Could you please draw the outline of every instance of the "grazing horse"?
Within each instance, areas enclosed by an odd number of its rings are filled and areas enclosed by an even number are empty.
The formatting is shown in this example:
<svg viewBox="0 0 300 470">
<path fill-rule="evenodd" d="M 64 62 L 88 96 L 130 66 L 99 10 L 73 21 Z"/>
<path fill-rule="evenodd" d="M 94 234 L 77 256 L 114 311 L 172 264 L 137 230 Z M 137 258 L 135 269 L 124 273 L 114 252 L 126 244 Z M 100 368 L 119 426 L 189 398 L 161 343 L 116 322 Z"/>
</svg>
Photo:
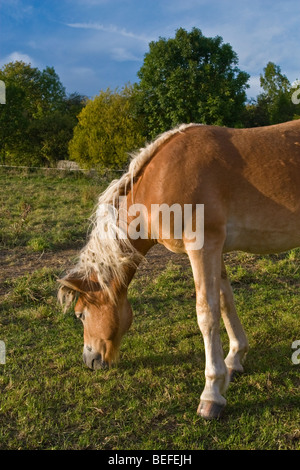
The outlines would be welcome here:
<svg viewBox="0 0 300 470">
<path fill-rule="evenodd" d="M 58 296 L 67 309 L 77 294 L 75 314 L 84 324 L 84 340 L 83 359 L 88 368 L 97 369 L 109 365 L 117 359 L 121 338 L 131 325 L 132 311 L 127 298 L 127 290 L 139 263 L 154 244 L 159 243 L 174 252 L 187 254 L 191 263 L 196 293 L 196 309 L 198 324 L 204 339 L 206 361 L 205 370 L 206 381 L 197 412 L 206 419 L 219 418 L 226 403 L 225 394 L 232 375 L 243 371 L 243 362 L 248 349 L 247 339 L 237 315 L 232 292 L 222 254 L 238 250 L 258 254 L 278 253 L 300 246 L 300 119 L 274 126 L 246 129 L 234 129 L 195 124 L 183 125 L 163 134 L 132 157 L 128 171 L 118 180 L 113 182 L 99 198 L 87 244 L 80 253 L 77 265 L 61 280 Z M 192 243 L 182 217 L 182 237 L 175 237 L 175 217 L 169 217 L 170 233 L 165 236 L 162 218 L 152 207 L 192 207 L 191 217 L 194 228 L 202 227 L 204 240 L 196 245 Z M 220 321 L 221 315 L 229 337 L 230 349 L 225 361 L 220 338 Z M 200 205 L 204 206 L 203 217 L 197 218 L 196 208 Z"/>
</svg>

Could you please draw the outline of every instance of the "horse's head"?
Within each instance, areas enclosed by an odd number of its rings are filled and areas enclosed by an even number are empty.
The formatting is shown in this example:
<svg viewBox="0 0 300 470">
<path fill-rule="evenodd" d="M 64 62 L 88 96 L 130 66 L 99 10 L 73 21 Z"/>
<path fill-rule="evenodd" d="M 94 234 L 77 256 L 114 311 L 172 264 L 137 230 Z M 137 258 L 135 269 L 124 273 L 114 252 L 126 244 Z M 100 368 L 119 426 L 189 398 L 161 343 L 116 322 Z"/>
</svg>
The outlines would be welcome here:
<svg viewBox="0 0 300 470">
<path fill-rule="evenodd" d="M 71 276 L 59 280 L 61 285 L 58 296 L 61 303 L 65 305 L 65 309 L 69 308 L 75 297 L 78 297 L 75 306 L 75 316 L 82 321 L 84 328 L 84 337 L 83 360 L 86 365 L 92 369 L 97 369 L 107 367 L 118 358 L 119 349 L 122 336 L 126 333 L 130 326 L 132 321 L 132 310 L 127 298 L 127 293 L 126 289 L 122 290 L 114 301 L 102 288 L 97 281 L 92 279 L 84 280 Z"/>
</svg>

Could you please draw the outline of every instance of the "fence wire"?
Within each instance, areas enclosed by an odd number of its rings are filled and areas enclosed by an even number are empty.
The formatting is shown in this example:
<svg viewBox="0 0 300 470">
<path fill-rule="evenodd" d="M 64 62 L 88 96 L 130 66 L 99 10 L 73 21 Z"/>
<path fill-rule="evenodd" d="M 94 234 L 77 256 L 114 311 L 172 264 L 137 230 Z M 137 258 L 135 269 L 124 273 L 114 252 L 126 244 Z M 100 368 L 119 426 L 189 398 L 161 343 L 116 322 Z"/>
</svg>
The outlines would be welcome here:
<svg viewBox="0 0 300 470">
<path fill-rule="evenodd" d="M 41 167 L 17 165 L 8 165 L 0 164 L 0 167 L 3 168 L 24 169 L 28 169 L 47 170 L 62 171 L 67 172 L 71 171 L 78 172 L 88 172 L 92 173 L 94 172 L 98 173 L 96 169 L 91 169 L 71 168 L 67 168 L 47 167 Z M 101 173 L 112 172 L 124 172 L 124 170 L 112 169 L 110 169 L 106 168 L 108 169 L 103 169 L 102 168 Z"/>
</svg>

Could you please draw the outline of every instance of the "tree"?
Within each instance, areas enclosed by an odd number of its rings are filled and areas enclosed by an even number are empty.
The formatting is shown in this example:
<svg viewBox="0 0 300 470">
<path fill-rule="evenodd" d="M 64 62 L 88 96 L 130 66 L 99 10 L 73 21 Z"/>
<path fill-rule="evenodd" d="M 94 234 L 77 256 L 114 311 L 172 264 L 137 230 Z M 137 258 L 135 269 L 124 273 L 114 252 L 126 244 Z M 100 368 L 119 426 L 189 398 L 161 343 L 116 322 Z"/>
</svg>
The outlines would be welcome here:
<svg viewBox="0 0 300 470">
<path fill-rule="evenodd" d="M 243 126 L 247 128 L 252 127 L 259 127 L 264 126 L 269 124 L 268 101 L 266 97 L 262 94 L 259 94 L 256 99 L 252 99 L 247 103 L 244 111 L 242 120 Z"/>
<path fill-rule="evenodd" d="M 281 93 L 285 93 L 289 91 L 290 87 L 290 83 L 286 76 L 281 73 L 281 67 L 271 62 L 268 62 L 267 66 L 264 69 L 264 75 L 260 74 L 260 82 L 261 86 L 270 99 L 277 97 Z"/>
<path fill-rule="evenodd" d="M 247 106 L 244 123 L 247 127 L 252 127 L 264 125 L 271 125 L 299 118 L 300 110 L 299 104 L 295 104 L 292 99 L 292 96 L 295 90 L 286 76 L 282 74 L 280 66 L 277 65 L 270 61 L 263 70 L 264 73 L 260 75 L 260 82 L 263 92 L 258 95 L 256 100 Z"/>
<path fill-rule="evenodd" d="M 28 127 L 27 134 L 32 147 L 35 151 L 33 153 L 39 156 L 39 162 L 48 165 L 53 165 L 59 160 L 67 160 L 69 155 L 68 148 L 69 143 L 73 136 L 73 131 L 78 122 L 77 116 L 86 104 L 86 99 L 80 95 L 73 94 L 60 100 L 54 101 L 48 100 L 46 104 L 48 107 L 39 112 L 37 118 L 33 120 Z"/>
<path fill-rule="evenodd" d="M 176 125 L 183 122 L 187 123 L 194 122 L 233 126 L 239 123 L 240 117 L 245 105 L 248 74 L 239 70 L 237 66 L 238 62 L 237 56 L 229 44 L 224 44 L 221 37 L 209 38 L 205 37 L 199 29 L 195 28 L 188 32 L 181 28 L 177 30 L 175 38 L 168 39 L 162 38 L 155 42 L 151 42 L 149 46 L 149 52 L 145 55 L 144 62 L 138 73 L 140 79 L 139 88 L 141 95 L 140 101 L 141 105 L 140 112 L 146 116 L 147 124 L 151 137 Z"/>
<path fill-rule="evenodd" d="M 53 67 L 47 67 L 42 71 L 20 61 L 5 64 L 0 71 L 0 79 L 4 81 L 6 88 L 6 105 L 2 105 L 0 109 L 0 158 L 3 163 L 22 165 L 33 165 L 54 164 L 56 160 L 63 159 L 68 156 L 68 143 L 72 136 L 73 128 L 77 122 L 76 116 L 85 104 L 84 99 L 78 95 L 67 95 L 63 86 Z"/>
<path fill-rule="evenodd" d="M 122 169 L 128 160 L 128 152 L 140 146 L 144 141 L 140 131 L 138 120 L 134 114 L 134 86 L 126 86 L 120 91 L 112 91 L 108 88 L 106 91 L 102 91 L 94 99 L 89 101 L 78 117 L 78 123 L 74 130 L 74 135 L 69 145 L 70 158 L 74 160 L 84 167 L 89 168 L 93 167 Z"/>
<path fill-rule="evenodd" d="M 268 102 L 268 109 L 269 123 L 274 124 L 287 121 L 293 118 L 293 115 L 295 111 L 291 98 L 291 85 L 287 77 L 281 73 L 281 68 L 270 61 L 264 69 L 264 75 L 260 75 L 260 84 L 264 91 L 262 97 Z"/>
<path fill-rule="evenodd" d="M 33 104 L 36 100 L 36 95 L 34 92 L 37 79 L 37 70 L 32 68 L 22 62 L 17 62 L 5 65 L 0 72 L 0 79 L 4 81 L 6 88 L 6 105 L 0 107 L 0 150 L 2 161 L 19 146 L 23 151 L 24 138 L 24 134 L 27 128 L 28 118 L 33 112 Z"/>
</svg>

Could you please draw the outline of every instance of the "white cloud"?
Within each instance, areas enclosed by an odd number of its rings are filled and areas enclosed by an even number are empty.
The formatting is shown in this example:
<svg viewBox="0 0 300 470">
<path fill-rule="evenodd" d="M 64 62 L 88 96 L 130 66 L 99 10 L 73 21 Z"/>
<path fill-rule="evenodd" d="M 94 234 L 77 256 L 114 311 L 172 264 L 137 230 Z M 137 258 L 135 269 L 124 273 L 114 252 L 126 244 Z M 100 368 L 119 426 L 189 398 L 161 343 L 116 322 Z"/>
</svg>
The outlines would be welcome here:
<svg viewBox="0 0 300 470">
<path fill-rule="evenodd" d="M 147 43 L 151 41 L 151 38 L 141 35 L 133 33 L 128 31 L 124 28 L 121 29 L 114 25 L 105 26 L 105 25 L 97 23 L 68 23 L 67 26 L 74 28 L 94 30 L 102 31 L 108 33 L 116 35 L 118 35 L 136 40 Z"/>
<path fill-rule="evenodd" d="M 29 63 L 34 66 L 35 62 L 28 54 L 26 54 L 16 51 L 13 52 L 5 57 L 0 61 L 0 65 L 2 66 L 7 63 L 20 61 L 24 62 L 28 64 Z"/>
<path fill-rule="evenodd" d="M 119 47 L 121 48 L 116 48 L 112 49 L 111 54 L 113 59 L 120 62 L 131 61 L 141 61 L 141 59 L 142 58 L 138 57 L 129 51 L 124 48 L 123 48 Z"/>
</svg>

